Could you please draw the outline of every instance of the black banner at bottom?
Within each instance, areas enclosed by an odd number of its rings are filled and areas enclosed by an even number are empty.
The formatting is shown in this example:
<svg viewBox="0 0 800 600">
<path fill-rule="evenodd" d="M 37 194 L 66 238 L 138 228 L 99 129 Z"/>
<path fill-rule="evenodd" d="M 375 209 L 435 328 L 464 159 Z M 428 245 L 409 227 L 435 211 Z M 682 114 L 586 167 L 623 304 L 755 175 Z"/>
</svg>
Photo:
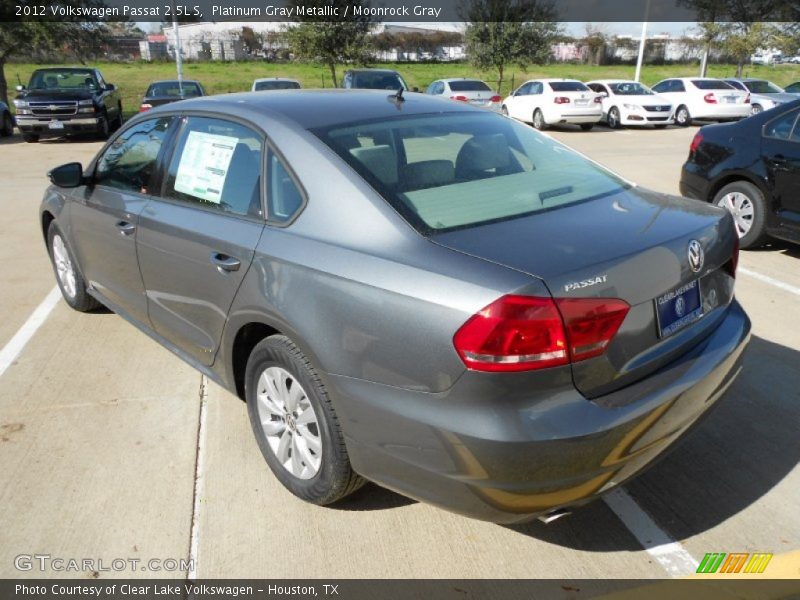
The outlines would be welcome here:
<svg viewBox="0 0 800 600">
<path fill-rule="evenodd" d="M 261 579 L 167 580 L 77 579 L 0 580 L 0 599 L 83 600 L 87 599 L 110 600 L 260 600 L 286 598 L 301 600 L 322 598 L 340 600 L 464 600 L 479 599 L 516 600 L 604 598 L 610 600 L 697 598 L 717 600 L 738 600 L 742 598 L 775 599 L 800 599 L 800 580 L 753 580 L 720 577 L 716 578 L 669 580 L 604 579 L 600 580 L 461 580 L 343 579 L 275 580 Z"/>
</svg>

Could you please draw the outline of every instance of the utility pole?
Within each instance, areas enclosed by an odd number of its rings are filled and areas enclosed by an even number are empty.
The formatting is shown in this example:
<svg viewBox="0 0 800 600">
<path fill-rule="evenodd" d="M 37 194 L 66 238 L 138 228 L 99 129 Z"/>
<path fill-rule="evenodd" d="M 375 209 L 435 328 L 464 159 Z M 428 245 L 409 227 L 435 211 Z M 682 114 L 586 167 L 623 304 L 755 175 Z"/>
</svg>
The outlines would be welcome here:
<svg viewBox="0 0 800 600">
<path fill-rule="evenodd" d="M 183 79 L 182 56 L 182 48 L 180 38 L 175 4 L 175 0 L 172 0 L 172 17 L 173 15 L 172 23 L 175 40 L 175 56 L 179 89 L 179 93 L 182 98 L 183 95 Z"/>
<path fill-rule="evenodd" d="M 650 0 L 647 0 L 645 11 L 645 20 L 642 24 L 642 29 L 639 46 L 635 76 L 634 81 L 639 82 L 640 81 L 641 71 L 645 47 L 648 22 L 650 6 Z"/>
</svg>

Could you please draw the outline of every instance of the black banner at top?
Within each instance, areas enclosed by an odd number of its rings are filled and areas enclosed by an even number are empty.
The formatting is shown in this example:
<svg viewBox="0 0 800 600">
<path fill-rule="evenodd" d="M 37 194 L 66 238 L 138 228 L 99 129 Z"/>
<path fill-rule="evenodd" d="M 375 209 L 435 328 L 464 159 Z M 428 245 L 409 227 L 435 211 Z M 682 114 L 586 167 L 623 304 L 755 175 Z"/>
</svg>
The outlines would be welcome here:
<svg viewBox="0 0 800 600">
<path fill-rule="evenodd" d="M 309 20 L 342 21 L 363 20 L 379 22 L 543 21 L 578 22 L 673 22 L 724 21 L 749 22 L 763 21 L 800 22 L 800 2 L 794 0 L 305 0 L 3 0 L 0 15 L 1 21 L 120 21 L 153 22 L 172 21 L 174 16 L 180 22 L 248 21 L 285 22 Z"/>
</svg>

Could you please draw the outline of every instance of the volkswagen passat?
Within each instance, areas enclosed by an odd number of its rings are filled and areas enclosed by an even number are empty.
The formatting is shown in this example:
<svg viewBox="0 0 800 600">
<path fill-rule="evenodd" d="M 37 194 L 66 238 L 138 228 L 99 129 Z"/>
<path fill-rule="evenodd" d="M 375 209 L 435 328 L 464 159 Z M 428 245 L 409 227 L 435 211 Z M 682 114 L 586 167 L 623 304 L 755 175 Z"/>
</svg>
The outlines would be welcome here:
<svg viewBox="0 0 800 600">
<path fill-rule="evenodd" d="M 41 225 L 65 302 L 80 311 L 106 305 L 224 387 L 246 399 L 253 430 L 270 469 L 291 492 L 308 501 L 324 505 L 345 497 L 367 478 L 402 493 L 470 516 L 511 523 L 589 500 L 637 474 L 709 411 L 736 376 L 750 324 L 733 295 L 738 240 L 730 213 L 713 206 L 642 190 L 545 136 L 511 119 L 463 104 L 397 92 L 328 90 L 241 94 L 195 99 L 157 108 L 131 120 L 85 169 L 75 163 L 55 168 L 41 208 Z"/>
</svg>

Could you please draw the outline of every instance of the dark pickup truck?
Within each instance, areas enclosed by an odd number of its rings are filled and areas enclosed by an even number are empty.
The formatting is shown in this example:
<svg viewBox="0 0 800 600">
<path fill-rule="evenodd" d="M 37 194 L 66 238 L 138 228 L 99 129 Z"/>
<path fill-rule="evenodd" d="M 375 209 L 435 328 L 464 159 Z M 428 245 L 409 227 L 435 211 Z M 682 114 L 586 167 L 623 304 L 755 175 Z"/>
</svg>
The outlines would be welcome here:
<svg viewBox="0 0 800 600">
<path fill-rule="evenodd" d="M 119 91 L 116 86 L 106 83 L 98 69 L 80 67 L 41 68 L 33 72 L 28 86 L 17 86 L 18 95 L 14 101 L 17 125 L 26 142 L 36 142 L 43 136 L 60 136 L 68 134 L 94 133 L 104 139 L 122 124 L 122 106 Z"/>
</svg>

